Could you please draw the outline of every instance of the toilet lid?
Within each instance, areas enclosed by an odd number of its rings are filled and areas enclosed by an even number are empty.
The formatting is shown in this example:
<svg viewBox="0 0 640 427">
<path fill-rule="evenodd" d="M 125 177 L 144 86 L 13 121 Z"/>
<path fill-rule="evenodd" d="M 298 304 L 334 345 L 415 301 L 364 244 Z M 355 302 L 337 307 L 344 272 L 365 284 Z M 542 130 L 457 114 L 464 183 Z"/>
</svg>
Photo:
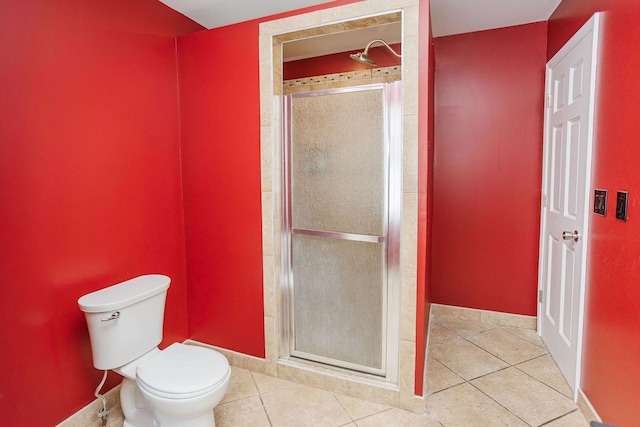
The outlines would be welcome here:
<svg viewBox="0 0 640 427">
<path fill-rule="evenodd" d="M 189 398 L 202 395 L 222 384 L 230 376 L 230 369 L 227 359 L 221 354 L 216 351 L 202 347 L 174 343 L 137 367 L 136 374 L 137 382 L 140 388 L 155 396 L 176 399 Z"/>
</svg>

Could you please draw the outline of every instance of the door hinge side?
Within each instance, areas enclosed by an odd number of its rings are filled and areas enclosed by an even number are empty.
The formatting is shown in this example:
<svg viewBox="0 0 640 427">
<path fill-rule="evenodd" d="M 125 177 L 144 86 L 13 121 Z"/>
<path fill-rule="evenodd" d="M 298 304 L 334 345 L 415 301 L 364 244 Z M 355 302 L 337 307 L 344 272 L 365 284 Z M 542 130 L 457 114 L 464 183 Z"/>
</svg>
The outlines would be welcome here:
<svg viewBox="0 0 640 427">
<path fill-rule="evenodd" d="M 538 295 L 538 302 L 541 303 L 543 302 L 543 290 L 539 290 Z"/>
<path fill-rule="evenodd" d="M 544 193 L 542 202 L 543 208 L 547 208 L 548 206 L 548 197 L 546 193 L 545 195 Z"/>
<path fill-rule="evenodd" d="M 546 107 L 548 108 L 552 106 L 552 95 L 548 94 L 546 97 Z"/>
</svg>

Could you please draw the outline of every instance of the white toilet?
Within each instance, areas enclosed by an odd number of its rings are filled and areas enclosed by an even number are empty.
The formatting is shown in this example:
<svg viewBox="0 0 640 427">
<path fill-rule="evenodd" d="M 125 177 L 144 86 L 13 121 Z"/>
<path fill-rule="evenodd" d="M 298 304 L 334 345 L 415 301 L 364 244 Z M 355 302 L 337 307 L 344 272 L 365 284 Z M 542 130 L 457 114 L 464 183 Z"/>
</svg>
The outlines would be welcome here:
<svg viewBox="0 0 640 427">
<path fill-rule="evenodd" d="M 165 300 L 170 281 L 169 277 L 162 275 L 144 275 L 88 294 L 80 298 L 78 303 L 86 318 L 89 332 L 95 369 L 112 370 L 124 376 L 120 393 L 121 404 L 125 418 L 124 427 L 215 427 L 213 408 L 220 402 L 228 387 L 231 371 L 225 356 L 214 350 L 197 346 L 175 343 L 162 350 L 157 347 L 162 340 Z"/>
</svg>

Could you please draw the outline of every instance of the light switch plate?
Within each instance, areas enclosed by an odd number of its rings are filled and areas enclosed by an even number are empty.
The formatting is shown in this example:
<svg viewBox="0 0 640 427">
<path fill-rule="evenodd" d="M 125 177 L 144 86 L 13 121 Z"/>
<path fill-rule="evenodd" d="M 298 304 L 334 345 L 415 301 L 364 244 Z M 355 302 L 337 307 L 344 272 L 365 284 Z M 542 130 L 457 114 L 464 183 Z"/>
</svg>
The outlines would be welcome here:
<svg viewBox="0 0 640 427">
<path fill-rule="evenodd" d="M 616 209 L 616 218 L 623 221 L 627 221 L 628 207 L 628 192 L 619 191 L 617 192 Z"/>
<path fill-rule="evenodd" d="M 594 196 L 594 213 L 604 216 L 606 216 L 607 196 L 607 190 L 596 189 Z"/>
</svg>

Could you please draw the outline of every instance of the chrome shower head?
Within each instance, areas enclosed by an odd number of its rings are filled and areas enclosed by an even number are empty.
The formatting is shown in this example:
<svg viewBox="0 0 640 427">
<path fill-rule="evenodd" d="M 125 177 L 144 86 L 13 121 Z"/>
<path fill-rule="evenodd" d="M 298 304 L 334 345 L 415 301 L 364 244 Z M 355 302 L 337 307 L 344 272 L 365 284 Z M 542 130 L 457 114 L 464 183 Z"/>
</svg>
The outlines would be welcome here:
<svg viewBox="0 0 640 427">
<path fill-rule="evenodd" d="M 375 66 L 376 64 L 375 62 L 370 59 L 369 58 L 368 53 L 362 52 L 358 52 L 358 53 L 350 55 L 350 58 L 364 64 Z"/>
<path fill-rule="evenodd" d="M 355 54 L 350 54 L 350 58 L 355 60 L 361 63 L 373 66 L 377 64 L 369 58 L 368 53 L 369 48 L 375 43 L 380 43 L 382 44 L 393 53 L 396 57 L 401 58 L 401 55 L 397 54 L 384 40 L 377 39 L 368 43 L 363 52 L 359 52 Z"/>
</svg>

